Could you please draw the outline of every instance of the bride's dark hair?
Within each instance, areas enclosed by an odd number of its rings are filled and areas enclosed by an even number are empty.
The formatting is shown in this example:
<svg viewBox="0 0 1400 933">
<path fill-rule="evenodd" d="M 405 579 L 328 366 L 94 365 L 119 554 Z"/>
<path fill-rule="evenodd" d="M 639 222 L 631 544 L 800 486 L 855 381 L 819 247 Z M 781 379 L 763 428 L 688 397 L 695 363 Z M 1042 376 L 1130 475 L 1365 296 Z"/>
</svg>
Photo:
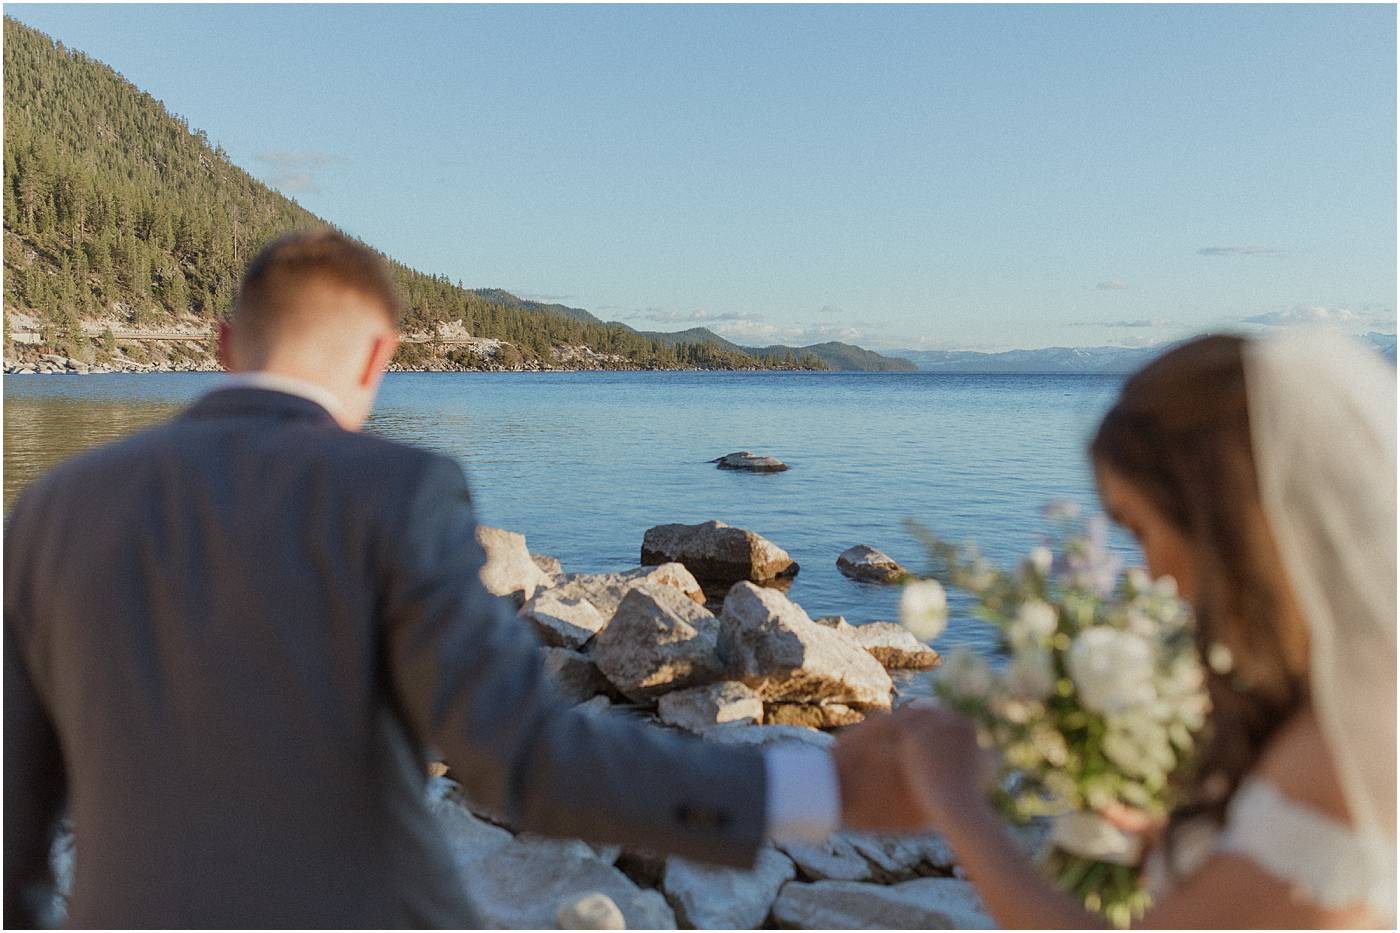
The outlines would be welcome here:
<svg viewBox="0 0 1400 933">
<path fill-rule="evenodd" d="M 1229 650 L 1231 668 L 1206 672 L 1212 709 L 1206 738 L 1186 779 L 1181 805 L 1174 813 L 1169 831 L 1197 814 L 1223 821 L 1226 804 L 1256 763 L 1272 735 L 1302 704 L 1307 694 L 1307 638 L 1261 504 L 1251 446 L 1242 337 L 1208 335 L 1174 348 L 1131 377 L 1099 428 L 1089 450 L 1096 469 L 1107 469 L 1139 491 L 1190 543 L 1197 575 L 1196 640 L 1203 659 L 1221 656 L 1220 646 Z"/>
</svg>

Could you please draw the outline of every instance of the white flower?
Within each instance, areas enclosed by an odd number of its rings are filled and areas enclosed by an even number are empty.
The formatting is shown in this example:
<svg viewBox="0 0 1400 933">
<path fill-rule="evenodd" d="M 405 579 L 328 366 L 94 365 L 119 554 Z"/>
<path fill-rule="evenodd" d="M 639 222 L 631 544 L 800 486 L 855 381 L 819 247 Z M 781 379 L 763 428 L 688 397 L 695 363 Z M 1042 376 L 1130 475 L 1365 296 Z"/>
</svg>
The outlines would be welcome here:
<svg viewBox="0 0 1400 933">
<path fill-rule="evenodd" d="M 1065 851 L 1091 859 L 1124 865 L 1136 865 L 1140 859 L 1142 848 L 1141 839 L 1125 832 L 1098 814 L 1082 810 L 1061 814 L 1053 819 L 1050 840 L 1052 844 Z"/>
<path fill-rule="evenodd" d="M 1229 648 L 1222 643 L 1214 642 L 1209 647 L 1207 657 L 1208 664 L 1212 671 L 1220 675 L 1228 674 L 1234 667 L 1233 655 Z"/>
<path fill-rule="evenodd" d="M 911 581 L 904 586 L 899 605 L 900 623 L 922 641 L 931 641 L 941 635 L 946 627 L 947 615 L 947 598 L 943 587 L 937 580 L 928 579 Z"/>
<path fill-rule="evenodd" d="M 1125 627 L 1127 631 L 1145 638 L 1152 638 L 1156 633 L 1158 627 L 1156 622 L 1146 613 L 1135 608 L 1128 611 L 1125 622 Z"/>
<path fill-rule="evenodd" d="M 1053 553 L 1048 547 L 1040 546 L 1031 550 L 1028 559 L 1029 566 L 1041 576 L 1048 575 L 1053 565 Z"/>
<path fill-rule="evenodd" d="M 1008 632 L 1009 637 L 1013 644 L 1019 644 L 1047 639 L 1054 634 L 1058 626 L 1058 619 L 1056 609 L 1045 601 L 1038 599 L 1031 599 L 1021 604 Z"/>
<path fill-rule="evenodd" d="M 940 690 L 955 699 L 965 701 L 983 701 L 988 695 L 993 685 L 993 674 L 986 661 L 964 645 L 957 648 L 947 656 L 935 675 Z"/>
<path fill-rule="evenodd" d="M 1154 700 L 1153 678 L 1154 672 L 1152 644 L 1140 636 L 1105 626 L 1087 628 L 1075 638 L 1067 653 L 1066 665 L 1082 704 L 1088 710 L 1103 714 L 1116 713 Z"/>
<path fill-rule="evenodd" d="M 1129 586 L 1134 593 L 1146 593 L 1152 588 L 1152 581 L 1150 575 L 1144 570 L 1134 566 L 1126 571 L 1126 576 Z"/>
<path fill-rule="evenodd" d="M 1163 598 L 1170 599 L 1175 599 L 1178 595 L 1178 584 L 1174 577 L 1166 575 L 1156 581 L 1153 588 L 1156 595 Z"/>
<path fill-rule="evenodd" d="M 1054 692 L 1056 679 L 1052 660 L 1048 652 L 1038 646 L 1028 646 L 1014 654 L 1006 669 L 1003 680 L 1004 688 L 1008 695 L 1018 700 L 1033 701 L 1044 700 Z"/>
</svg>

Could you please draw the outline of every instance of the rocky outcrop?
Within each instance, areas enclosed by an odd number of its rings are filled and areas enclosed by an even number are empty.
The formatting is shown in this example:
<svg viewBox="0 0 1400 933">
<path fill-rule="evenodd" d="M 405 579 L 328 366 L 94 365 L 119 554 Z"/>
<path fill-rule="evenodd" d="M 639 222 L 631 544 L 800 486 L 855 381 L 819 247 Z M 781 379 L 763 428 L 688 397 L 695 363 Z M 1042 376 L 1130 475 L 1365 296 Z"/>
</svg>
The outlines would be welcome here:
<svg viewBox="0 0 1400 933">
<path fill-rule="evenodd" d="M 644 582 L 626 593 L 610 623 L 596 639 L 590 655 L 608 680 L 626 697 L 636 702 L 650 702 L 663 694 L 686 687 L 707 684 L 722 678 L 724 671 L 718 655 L 719 621 L 708 611 L 673 587 Z"/>
<path fill-rule="evenodd" d="M 543 590 L 523 605 L 520 611 L 521 617 L 529 621 L 543 642 L 550 646 L 578 649 L 585 645 L 608 625 L 608 617 L 603 616 L 591 601 L 561 588 Z"/>
<path fill-rule="evenodd" d="M 835 629 L 813 622 L 801 608 L 776 591 L 740 582 L 729 591 L 723 606 L 722 652 L 731 677 L 754 687 L 767 702 L 835 703 L 860 709 L 890 707 L 894 685 L 883 667 L 867 652 Z"/>
<path fill-rule="evenodd" d="M 764 706 L 763 721 L 765 725 L 787 725 L 818 729 L 827 729 L 851 725 L 861 722 L 865 717 L 864 713 L 841 704 L 819 704 L 771 703 Z"/>
<path fill-rule="evenodd" d="M 682 564 L 702 583 L 724 586 L 740 581 L 764 582 L 797 574 L 798 566 L 784 550 L 756 533 L 715 521 L 695 525 L 671 524 L 653 527 L 645 533 L 640 562 L 646 565 L 675 561 Z"/>
<path fill-rule="evenodd" d="M 704 604 L 705 597 L 700 585 L 693 575 L 681 563 L 669 562 L 654 566 L 645 566 L 624 572 L 566 575 L 555 589 L 563 597 L 587 599 L 605 619 L 610 619 L 627 592 L 642 584 L 653 584 L 674 587 L 698 604 Z"/>
<path fill-rule="evenodd" d="M 867 881 L 881 883 L 892 883 L 928 876 L 947 876 L 953 873 L 954 854 L 946 842 L 936 834 L 913 836 L 880 836 L 842 831 L 834 833 L 821 843 L 785 843 L 780 847 L 795 861 L 804 879 L 815 880 Z"/>
<path fill-rule="evenodd" d="M 859 581 L 886 584 L 899 583 L 910 575 L 908 571 L 887 554 L 875 548 L 865 545 L 858 545 L 844 551 L 837 559 L 837 566 L 841 573 L 850 578 Z"/>
<path fill-rule="evenodd" d="M 548 555 L 532 554 L 532 560 L 540 570 L 550 581 L 550 585 L 557 585 L 562 582 L 565 576 L 561 563 L 558 559 Z"/>
<path fill-rule="evenodd" d="M 476 536 L 486 555 L 485 564 L 480 572 L 481 581 L 487 590 L 497 596 L 514 597 L 522 602 L 531 598 L 538 589 L 549 586 L 550 580 L 534 562 L 529 552 L 523 535 L 501 529 L 477 525 Z"/>
<path fill-rule="evenodd" d="M 621 912 L 629 929 L 676 929 L 674 914 L 660 891 L 644 891 L 585 844 L 576 840 L 566 843 L 522 835 L 494 851 L 491 858 L 477 862 L 465 880 L 466 894 L 483 927 L 499 929 L 543 929 L 555 926 L 560 908 L 577 904 L 582 897 L 595 894 L 607 895 Z"/>
<path fill-rule="evenodd" d="M 658 712 L 661 722 L 698 733 L 718 725 L 733 723 L 756 724 L 764 719 L 764 707 L 762 701 L 753 689 L 743 684 L 731 681 L 725 681 L 669 693 L 661 697 L 658 703 Z"/>
<path fill-rule="evenodd" d="M 702 865 L 678 857 L 667 860 L 662 888 L 682 927 L 697 929 L 756 929 L 763 925 L 783 885 L 795 877 L 795 865 L 787 856 L 770 847 L 759 850 L 754 868 L 750 872 Z"/>
<path fill-rule="evenodd" d="M 706 730 L 701 734 L 705 740 L 723 744 L 758 748 L 785 743 L 798 743 L 826 749 L 832 748 L 835 744 L 835 739 L 831 734 L 803 727 L 777 725 L 769 726 L 749 725 L 729 723 Z"/>
<path fill-rule="evenodd" d="M 887 669 L 929 669 L 941 663 L 941 656 L 934 650 L 918 640 L 909 630 L 895 623 L 887 622 L 872 622 L 857 626 L 847 626 L 845 632 L 859 644 Z"/>
<path fill-rule="evenodd" d="M 779 927 L 787 929 L 992 929 L 994 925 L 969 882 L 948 878 L 925 878 L 890 886 L 840 881 L 825 881 L 813 883 L 789 882 L 783 889 L 773 908 L 773 917 Z"/>
<path fill-rule="evenodd" d="M 593 660 L 580 652 L 565 648 L 545 647 L 540 650 L 545 669 L 566 699 L 573 703 L 585 702 L 598 695 L 612 692 L 612 688 Z"/>
<path fill-rule="evenodd" d="M 718 469 L 765 473 L 780 472 L 788 470 L 789 466 L 777 458 L 766 456 L 756 455 L 748 451 L 740 451 L 725 455 L 710 462 L 717 463 Z"/>
</svg>

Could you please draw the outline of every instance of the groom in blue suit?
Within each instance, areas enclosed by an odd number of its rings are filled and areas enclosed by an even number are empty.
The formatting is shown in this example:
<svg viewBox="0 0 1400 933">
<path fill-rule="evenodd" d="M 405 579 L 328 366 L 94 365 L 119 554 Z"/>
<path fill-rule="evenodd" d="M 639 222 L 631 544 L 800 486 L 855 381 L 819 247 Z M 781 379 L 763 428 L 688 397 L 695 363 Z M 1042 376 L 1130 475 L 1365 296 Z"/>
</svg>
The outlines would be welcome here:
<svg viewBox="0 0 1400 933">
<path fill-rule="evenodd" d="M 546 679 L 530 630 L 482 587 L 471 500 L 461 468 L 447 457 L 360 433 L 396 344 L 400 305 L 385 261 L 367 248 L 332 231 L 288 235 L 252 261 L 219 342 L 230 380 L 163 425 L 65 463 L 31 486 L 13 508 L 5 541 L 4 924 L 33 926 L 49 897 L 48 851 L 62 811 L 72 816 L 78 844 L 69 924 L 114 927 L 462 926 L 471 920 L 451 859 L 424 802 L 425 748 L 438 747 L 472 799 L 503 813 L 521 829 L 620 843 L 734 866 L 747 866 L 766 837 L 820 839 L 841 823 L 867 829 L 897 829 L 903 778 L 879 761 L 894 726 L 878 721 L 856 730 L 831 753 L 806 747 L 759 752 L 699 743 L 638 724 L 572 712 Z"/>
</svg>

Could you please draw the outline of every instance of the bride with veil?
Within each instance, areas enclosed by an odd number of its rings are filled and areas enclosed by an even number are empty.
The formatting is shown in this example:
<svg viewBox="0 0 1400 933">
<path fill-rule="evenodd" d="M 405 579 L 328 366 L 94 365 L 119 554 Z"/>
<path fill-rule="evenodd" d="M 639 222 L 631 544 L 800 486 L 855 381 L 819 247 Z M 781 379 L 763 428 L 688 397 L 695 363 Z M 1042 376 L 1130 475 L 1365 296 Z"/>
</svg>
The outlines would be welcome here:
<svg viewBox="0 0 1400 933">
<path fill-rule="evenodd" d="M 1137 537 L 1153 576 L 1172 575 L 1195 610 L 1198 648 L 1218 662 L 1209 675 L 1212 714 L 1207 739 L 1182 789 L 1183 804 L 1163 826 L 1128 811 L 1103 815 L 1151 842 L 1145 870 L 1155 903 L 1140 925 L 1162 927 L 1394 927 L 1396 916 L 1396 372 L 1368 349 L 1339 336 L 1307 333 L 1264 339 L 1212 336 L 1175 348 L 1130 379 L 1093 440 L 1091 453 L 1106 511 Z M 1099 922 L 1036 872 L 984 801 L 987 764 L 971 725 L 951 712 L 921 706 L 900 711 L 918 728 L 904 731 L 900 749 L 926 821 L 947 837 L 996 920 L 1007 927 L 1078 928 Z"/>
</svg>

